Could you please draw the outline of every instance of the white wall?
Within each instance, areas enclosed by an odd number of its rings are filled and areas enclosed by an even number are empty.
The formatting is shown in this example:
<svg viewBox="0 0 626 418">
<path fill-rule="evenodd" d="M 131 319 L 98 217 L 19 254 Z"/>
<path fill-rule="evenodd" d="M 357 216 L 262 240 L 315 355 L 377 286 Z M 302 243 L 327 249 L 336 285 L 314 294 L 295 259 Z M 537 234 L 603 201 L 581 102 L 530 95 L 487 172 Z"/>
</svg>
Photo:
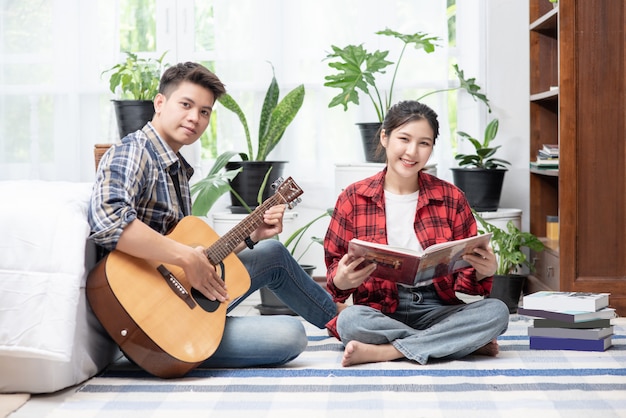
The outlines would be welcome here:
<svg viewBox="0 0 626 418">
<path fill-rule="evenodd" d="M 498 136 L 494 140 L 503 147 L 499 150 L 499 155 L 513 164 L 506 175 L 500 207 L 505 207 L 522 209 L 522 230 L 529 230 L 529 174 L 528 170 L 529 152 L 529 13 L 528 0 L 485 0 L 485 76 L 487 93 L 493 105 L 493 112 L 500 120 Z"/>
</svg>

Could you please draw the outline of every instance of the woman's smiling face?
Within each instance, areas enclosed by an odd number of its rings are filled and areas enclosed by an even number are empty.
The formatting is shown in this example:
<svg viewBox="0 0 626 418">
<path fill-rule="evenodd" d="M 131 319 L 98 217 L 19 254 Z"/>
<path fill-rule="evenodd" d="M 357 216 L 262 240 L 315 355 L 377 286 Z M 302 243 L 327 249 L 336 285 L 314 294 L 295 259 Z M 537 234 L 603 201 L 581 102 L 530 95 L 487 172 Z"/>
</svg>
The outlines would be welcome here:
<svg viewBox="0 0 626 418">
<path fill-rule="evenodd" d="M 432 153 L 434 144 L 434 133 L 429 123 L 426 119 L 419 119 L 407 123 L 393 130 L 390 135 L 383 131 L 381 135 L 381 143 L 386 151 L 387 164 L 388 168 L 393 174 L 402 178 L 410 177 L 416 179 L 417 174 L 427 163 Z"/>
</svg>

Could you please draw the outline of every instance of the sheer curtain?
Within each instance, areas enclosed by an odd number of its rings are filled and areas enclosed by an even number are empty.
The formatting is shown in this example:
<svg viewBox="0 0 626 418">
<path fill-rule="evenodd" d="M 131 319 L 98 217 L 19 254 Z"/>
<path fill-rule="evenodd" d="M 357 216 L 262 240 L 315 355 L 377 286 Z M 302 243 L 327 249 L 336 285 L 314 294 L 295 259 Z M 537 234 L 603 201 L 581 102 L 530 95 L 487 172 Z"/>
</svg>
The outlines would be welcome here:
<svg viewBox="0 0 626 418">
<path fill-rule="evenodd" d="M 115 59 L 115 7 L 105 0 L 90 1 L 70 0 L 2 0 L 0 24 L 0 179 L 36 179 L 78 181 L 88 181 L 94 177 L 93 143 L 109 142 L 111 117 L 106 85 L 99 77 L 105 64 Z"/>
<path fill-rule="evenodd" d="M 286 171 L 308 192 L 306 200 L 316 207 L 327 208 L 334 203 L 334 171 L 336 163 L 359 163 L 365 161 L 356 123 L 376 119 L 368 96 L 360 95 L 361 106 L 350 105 L 346 112 L 340 107 L 328 108 L 329 100 L 340 91 L 323 86 L 325 76 L 331 72 L 324 58 L 334 45 L 362 44 L 369 50 L 390 50 L 389 60 L 396 61 L 402 46 L 398 39 L 374 34 L 388 27 L 402 33 L 426 32 L 441 38 L 440 46 L 432 55 L 409 47 L 405 53 L 394 91 L 394 101 L 416 97 L 429 90 L 448 87 L 451 72 L 447 42 L 446 1 L 418 0 L 214 0 L 214 23 L 215 49 L 211 55 L 218 74 L 243 107 L 255 139 L 262 100 L 272 76 L 271 61 L 281 90 L 281 97 L 301 82 L 306 90 L 304 105 L 269 159 L 289 161 Z M 118 2 L 107 0 L 3 0 L 0 20 L 0 179 L 34 179 L 88 181 L 93 179 L 93 144 L 116 141 L 115 123 L 106 81 L 100 77 L 101 72 L 119 60 Z M 432 162 L 437 163 L 440 176 L 446 178 L 452 161 L 448 124 L 447 95 L 437 94 L 425 100 L 440 114 L 441 132 Z M 218 128 L 218 150 L 247 150 L 240 122 L 231 113 L 217 106 Z M 168 52 L 169 59 L 178 61 L 194 59 L 192 50 Z M 155 0 L 171 7 L 192 7 L 191 0 Z M 476 64 L 469 68 L 460 63 L 467 76 L 476 76 L 479 84 L 483 86 Z M 463 105 L 466 118 L 480 107 L 470 100 Z M 386 90 L 389 86 L 392 70 L 377 82 Z M 191 152 L 195 166 L 201 168 L 197 152 Z M 475 30 L 478 23 L 463 26 L 465 31 Z M 476 13 L 476 8 L 466 8 L 468 13 Z M 192 27 L 192 18 L 183 20 Z"/>
</svg>

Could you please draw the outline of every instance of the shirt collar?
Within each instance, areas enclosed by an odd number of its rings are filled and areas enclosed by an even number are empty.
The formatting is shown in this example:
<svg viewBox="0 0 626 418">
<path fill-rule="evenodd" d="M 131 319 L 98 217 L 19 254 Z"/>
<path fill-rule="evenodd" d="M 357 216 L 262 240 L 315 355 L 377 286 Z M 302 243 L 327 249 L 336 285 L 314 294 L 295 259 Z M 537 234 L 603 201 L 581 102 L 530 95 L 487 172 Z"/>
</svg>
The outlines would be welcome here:
<svg viewBox="0 0 626 418">
<path fill-rule="evenodd" d="M 163 169 L 168 170 L 172 169 L 174 172 L 178 172 L 179 164 L 182 165 L 182 169 L 188 181 L 193 176 L 194 170 L 191 166 L 180 153 L 175 153 L 171 148 L 160 136 L 154 128 L 150 121 L 144 126 L 143 131 L 149 140 L 153 144 L 159 159 L 159 161 Z"/>
<path fill-rule="evenodd" d="M 430 174 L 420 171 L 418 180 L 420 191 L 418 199 L 418 207 L 422 207 L 426 205 L 431 201 L 439 201 L 443 200 L 443 196 L 441 188 L 437 184 L 436 178 Z M 384 194 L 384 180 L 387 170 L 387 166 L 383 170 L 371 177 L 371 181 L 367 185 L 367 186 L 358 191 L 364 196 L 370 197 L 375 202 L 381 201 Z"/>
</svg>

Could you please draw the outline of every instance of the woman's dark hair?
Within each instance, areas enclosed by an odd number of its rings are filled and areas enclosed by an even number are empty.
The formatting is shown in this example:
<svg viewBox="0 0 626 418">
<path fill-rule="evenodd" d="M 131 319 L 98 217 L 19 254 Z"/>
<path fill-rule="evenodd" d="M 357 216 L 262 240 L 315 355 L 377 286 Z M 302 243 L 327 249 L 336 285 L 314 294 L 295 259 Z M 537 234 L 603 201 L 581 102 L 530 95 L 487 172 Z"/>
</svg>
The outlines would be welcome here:
<svg viewBox="0 0 626 418">
<path fill-rule="evenodd" d="M 412 121 L 427 120 L 433 131 L 433 146 L 439 133 L 438 115 L 431 108 L 424 104 L 414 100 L 401 101 L 392 106 L 387 112 L 384 120 L 376 135 L 378 139 L 383 129 L 388 137 L 394 130 Z M 375 154 L 378 158 L 384 154 L 384 148 L 379 141 Z"/>
<path fill-rule="evenodd" d="M 167 97 L 175 89 L 184 81 L 190 82 L 200 86 L 212 92 L 216 100 L 226 92 L 225 86 L 215 74 L 200 64 L 191 62 L 180 63 L 168 68 L 163 74 L 160 81 L 159 92 Z"/>
</svg>

